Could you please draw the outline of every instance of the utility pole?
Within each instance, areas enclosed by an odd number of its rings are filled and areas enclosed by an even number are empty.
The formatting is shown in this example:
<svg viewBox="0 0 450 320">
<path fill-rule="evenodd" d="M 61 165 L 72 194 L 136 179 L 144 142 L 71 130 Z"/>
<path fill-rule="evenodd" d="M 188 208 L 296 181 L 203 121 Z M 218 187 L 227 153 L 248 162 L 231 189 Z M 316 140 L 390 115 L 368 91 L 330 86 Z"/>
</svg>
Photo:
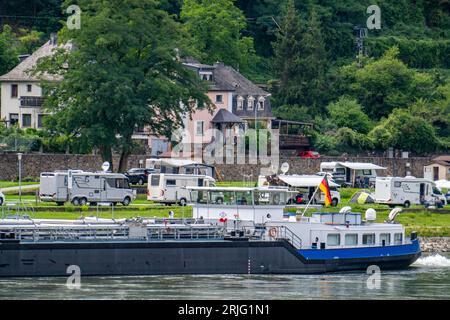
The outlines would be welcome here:
<svg viewBox="0 0 450 320">
<path fill-rule="evenodd" d="M 356 26 L 354 29 L 356 33 L 356 43 L 358 52 L 357 59 L 357 63 L 359 68 L 363 68 L 362 61 L 362 57 L 367 55 L 366 49 L 364 45 L 364 38 L 366 38 L 368 34 L 368 32 L 367 28 L 364 28 L 360 26 Z"/>
</svg>

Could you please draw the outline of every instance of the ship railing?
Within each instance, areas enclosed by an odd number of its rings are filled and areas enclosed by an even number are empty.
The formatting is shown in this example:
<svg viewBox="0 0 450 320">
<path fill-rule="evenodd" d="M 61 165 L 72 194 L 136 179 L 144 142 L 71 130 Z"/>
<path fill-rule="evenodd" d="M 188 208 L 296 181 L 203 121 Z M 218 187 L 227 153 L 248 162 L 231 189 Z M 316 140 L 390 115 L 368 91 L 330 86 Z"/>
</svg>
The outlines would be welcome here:
<svg viewBox="0 0 450 320">
<path fill-rule="evenodd" d="M 302 239 L 286 226 L 271 226 L 268 228 L 268 232 L 266 236 L 270 239 L 275 240 L 285 240 L 287 241 L 297 249 L 300 249 L 302 246 Z"/>
<path fill-rule="evenodd" d="M 84 226 L 44 226 L 28 225 L 26 226 L 18 226 L 0 229 L 0 239 L 8 239 L 37 242 L 37 241 L 82 240 L 129 240 L 138 239 L 151 241 L 152 240 L 162 240 L 171 239 L 175 240 L 214 239 L 223 239 L 224 235 L 224 228 L 220 226 L 177 225 L 157 226 L 143 226 L 143 233 L 140 238 L 130 234 L 130 229 L 128 225 L 116 226 L 100 226 L 96 225 Z"/>
<path fill-rule="evenodd" d="M 224 228 L 219 226 L 198 226 L 192 225 L 174 226 L 168 225 L 165 227 L 148 227 L 148 240 L 162 240 L 167 239 L 180 240 L 187 239 L 191 240 L 200 239 L 223 239 L 224 235 Z"/>
</svg>

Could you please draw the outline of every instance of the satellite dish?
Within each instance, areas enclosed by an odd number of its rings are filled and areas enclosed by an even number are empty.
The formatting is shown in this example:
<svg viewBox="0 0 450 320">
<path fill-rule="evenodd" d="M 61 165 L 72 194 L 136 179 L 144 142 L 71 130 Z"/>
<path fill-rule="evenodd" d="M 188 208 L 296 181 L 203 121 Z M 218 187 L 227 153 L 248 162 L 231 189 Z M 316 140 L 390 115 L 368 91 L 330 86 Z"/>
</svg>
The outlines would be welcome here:
<svg viewBox="0 0 450 320">
<path fill-rule="evenodd" d="M 398 214 L 402 211 L 402 208 L 395 208 L 392 210 L 391 211 L 388 216 L 388 222 L 393 222 Z"/>
<path fill-rule="evenodd" d="M 351 208 L 350 206 L 346 206 L 342 208 L 341 208 L 339 212 L 340 213 L 347 213 L 351 212 Z"/>
<path fill-rule="evenodd" d="M 102 165 L 102 169 L 105 173 L 106 172 L 108 171 L 110 167 L 110 163 L 107 161 L 105 161 Z"/>
<path fill-rule="evenodd" d="M 366 221 L 375 221 L 376 219 L 376 213 L 375 209 L 371 208 L 370 208 L 366 210 L 365 215 Z"/>
<path fill-rule="evenodd" d="M 286 174 L 288 172 L 289 168 L 289 164 L 286 162 L 284 162 L 281 166 L 281 168 L 280 169 L 283 174 Z"/>
</svg>

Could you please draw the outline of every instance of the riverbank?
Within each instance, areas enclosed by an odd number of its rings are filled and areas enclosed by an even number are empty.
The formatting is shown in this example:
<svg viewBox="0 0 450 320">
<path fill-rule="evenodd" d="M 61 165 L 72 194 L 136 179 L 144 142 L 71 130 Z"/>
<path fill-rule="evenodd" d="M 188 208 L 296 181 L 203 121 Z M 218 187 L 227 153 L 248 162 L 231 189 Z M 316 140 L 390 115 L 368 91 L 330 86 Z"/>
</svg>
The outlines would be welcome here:
<svg viewBox="0 0 450 320">
<path fill-rule="evenodd" d="M 422 251 L 425 252 L 450 252 L 450 237 L 420 237 L 420 242 Z"/>
</svg>

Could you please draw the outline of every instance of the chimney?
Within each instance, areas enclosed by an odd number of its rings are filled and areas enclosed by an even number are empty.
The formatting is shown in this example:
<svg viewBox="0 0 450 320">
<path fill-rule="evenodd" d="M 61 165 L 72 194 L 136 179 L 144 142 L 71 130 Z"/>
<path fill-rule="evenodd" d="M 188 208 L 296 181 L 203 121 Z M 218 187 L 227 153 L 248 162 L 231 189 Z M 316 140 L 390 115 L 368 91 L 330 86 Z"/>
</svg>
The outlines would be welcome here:
<svg viewBox="0 0 450 320">
<path fill-rule="evenodd" d="M 57 34 L 55 33 L 51 33 L 50 38 L 50 44 L 56 46 L 57 44 Z"/>
</svg>

